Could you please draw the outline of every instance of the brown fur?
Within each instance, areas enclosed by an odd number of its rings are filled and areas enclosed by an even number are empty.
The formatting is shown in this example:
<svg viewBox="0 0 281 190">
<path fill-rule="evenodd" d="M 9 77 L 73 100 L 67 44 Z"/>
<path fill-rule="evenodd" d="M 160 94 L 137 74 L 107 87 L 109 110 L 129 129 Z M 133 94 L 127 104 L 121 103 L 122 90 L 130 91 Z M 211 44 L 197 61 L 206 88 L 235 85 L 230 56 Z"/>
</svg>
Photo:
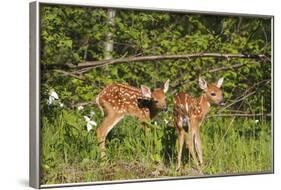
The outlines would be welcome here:
<svg viewBox="0 0 281 190">
<path fill-rule="evenodd" d="M 128 85 L 120 84 L 113 84 L 104 88 L 99 94 L 96 99 L 96 103 L 97 103 L 102 112 L 106 113 L 105 117 L 99 128 L 97 128 L 97 135 L 101 152 L 102 157 L 106 154 L 104 153 L 105 147 L 105 140 L 107 135 L 118 122 L 128 115 L 134 116 L 141 121 L 146 121 L 152 119 L 157 113 L 163 109 L 166 109 L 166 100 L 163 88 L 158 88 L 151 92 L 151 97 L 148 97 L 143 94 L 142 90 Z M 168 84 L 168 80 L 165 84 L 167 86 Z M 150 91 L 146 86 L 145 88 L 150 92 Z"/>
<path fill-rule="evenodd" d="M 186 143 L 186 147 L 190 152 L 195 162 L 198 166 L 203 164 L 202 152 L 200 134 L 200 127 L 205 118 L 208 113 L 211 104 L 219 104 L 223 99 L 221 88 L 214 84 L 207 85 L 206 82 L 206 86 L 203 90 L 203 94 L 199 97 L 193 97 L 188 94 L 181 92 L 176 95 L 174 99 L 174 124 L 177 130 L 178 134 L 178 144 L 179 142 L 178 151 L 178 160 L 177 169 L 179 169 L 181 165 L 182 150 L 186 133 L 183 127 L 185 121 L 187 121 L 188 127 L 188 139 Z"/>
</svg>

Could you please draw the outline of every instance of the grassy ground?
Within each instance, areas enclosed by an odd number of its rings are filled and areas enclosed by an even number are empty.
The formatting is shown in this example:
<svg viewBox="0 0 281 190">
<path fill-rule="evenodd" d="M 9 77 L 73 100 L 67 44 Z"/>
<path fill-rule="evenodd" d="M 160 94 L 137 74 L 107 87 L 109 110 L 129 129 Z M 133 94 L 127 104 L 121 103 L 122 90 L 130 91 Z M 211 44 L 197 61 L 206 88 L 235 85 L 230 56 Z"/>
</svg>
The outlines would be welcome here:
<svg viewBox="0 0 281 190">
<path fill-rule="evenodd" d="M 190 176 L 199 175 L 191 159 L 184 150 L 183 156 L 183 166 L 180 171 L 176 171 L 175 167 L 176 163 L 177 147 L 177 135 L 170 118 L 168 124 L 159 119 L 156 124 L 150 125 L 147 131 L 138 127 L 139 123 L 134 118 L 128 117 L 120 122 L 110 133 L 106 142 L 107 150 L 107 158 L 103 160 L 99 160 L 99 154 L 95 132 L 95 127 L 89 133 L 86 129 L 83 117 L 89 111 L 85 110 L 81 112 L 75 111 L 58 110 L 50 116 L 42 118 L 41 169 L 42 173 L 41 180 L 41 184 L 71 183 L 78 182 L 89 182 L 105 180 L 134 179 L 174 176 Z M 203 158 L 205 163 L 204 174 L 234 174 L 248 172 L 258 172 L 272 170 L 272 157 L 271 126 L 270 121 L 263 120 L 234 118 L 209 118 L 201 128 L 201 137 L 203 148 Z M 92 118 L 99 124 L 103 117 L 96 115 Z"/>
</svg>

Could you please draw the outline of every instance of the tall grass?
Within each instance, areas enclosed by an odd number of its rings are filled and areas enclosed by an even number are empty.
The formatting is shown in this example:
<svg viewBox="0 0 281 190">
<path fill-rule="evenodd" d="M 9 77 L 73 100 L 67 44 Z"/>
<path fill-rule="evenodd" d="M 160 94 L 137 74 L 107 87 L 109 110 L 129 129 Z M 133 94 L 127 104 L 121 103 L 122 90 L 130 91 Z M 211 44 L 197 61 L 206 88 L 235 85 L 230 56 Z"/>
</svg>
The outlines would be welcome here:
<svg viewBox="0 0 281 190">
<path fill-rule="evenodd" d="M 88 132 L 85 126 L 86 124 L 83 118 L 83 114 L 88 114 L 88 109 L 81 113 L 77 111 L 65 110 L 61 110 L 54 113 L 52 119 L 43 116 L 41 132 L 42 137 L 41 146 L 41 169 L 42 173 L 41 180 L 42 184 L 68 183 L 107 180 L 129 179 L 192 175 L 199 175 L 191 158 L 187 154 L 185 149 L 183 156 L 183 166 L 180 171 L 176 171 L 177 139 L 177 134 L 170 118 L 168 125 L 159 117 L 156 124 L 148 124 L 146 129 L 138 128 L 139 122 L 130 116 L 121 121 L 109 134 L 106 143 L 107 148 L 106 152 L 107 158 L 102 160 L 99 157 L 98 143 L 96 138 L 95 129 Z M 204 174 L 233 174 L 249 172 L 253 172 L 268 171 L 272 169 L 272 157 L 271 126 L 270 121 L 259 121 L 253 118 L 208 118 L 201 127 L 201 135 L 203 151 L 204 166 L 203 170 Z M 102 118 L 98 113 L 94 118 L 98 124 L 101 122 Z"/>
</svg>

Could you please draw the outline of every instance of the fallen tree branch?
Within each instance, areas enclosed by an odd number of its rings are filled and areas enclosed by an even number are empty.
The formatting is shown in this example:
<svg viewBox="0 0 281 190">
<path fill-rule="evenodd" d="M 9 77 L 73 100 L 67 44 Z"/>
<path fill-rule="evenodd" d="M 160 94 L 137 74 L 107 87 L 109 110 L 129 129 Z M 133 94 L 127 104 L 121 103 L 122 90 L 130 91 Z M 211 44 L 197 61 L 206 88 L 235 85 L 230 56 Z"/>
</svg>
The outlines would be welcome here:
<svg viewBox="0 0 281 190">
<path fill-rule="evenodd" d="M 260 113 L 252 114 L 248 113 L 250 114 L 236 113 L 232 113 L 234 114 L 220 114 L 207 116 L 207 118 L 216 117 L 247 117 L 262 116 L 271 116 L 271 114 L 266 114 Z"/>
<path fill-rule="evenodd" d="M 266 55 L 262 54 L 256 54 L 258 55 L 250 54 L 233 54 L 213 53 L 192 53 L 194 54 L 173 55 L 161 55 L 149 56 L 127 57 L 122 57 L 117 59 L 113 59 L 96 61 L 88 61 L 76 64 L 69 63 L 65 64 L 53 64 L 43 65 L 43 68 L 47 69 L 64 68 L 73 69 L 92 68 L 99 67 L 105 65 L 113 64 L 128 63 L 134 62 L 149 61 L 167 60 L 172 59 L 181 59 L 202 58 L 202 57 L 209 58 L 223 58 L 228 60 L 231 58 L 235 58 L 256 59 L 264 59 L 268 58 Z"/>
</svg>

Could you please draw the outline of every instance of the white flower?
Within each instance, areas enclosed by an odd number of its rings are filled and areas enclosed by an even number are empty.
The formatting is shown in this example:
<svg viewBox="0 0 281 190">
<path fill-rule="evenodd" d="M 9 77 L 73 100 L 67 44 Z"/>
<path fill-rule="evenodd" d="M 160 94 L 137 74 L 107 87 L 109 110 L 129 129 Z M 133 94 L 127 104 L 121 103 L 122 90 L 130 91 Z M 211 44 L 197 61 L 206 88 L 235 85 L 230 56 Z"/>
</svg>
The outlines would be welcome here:
<svg viewBox="0 0 281 190">
<path fill-rule="evenodd" d="M 93 117 L 95 114 L 95 112 L 93 111 L 90 112 L 90 117 Z"/>
<path fill-rule="evenodd" d="M 86 122 L 89 122 L 90 120 L 91 119 L 87 116 L 83 116 Z"/>
<path fill-rule="evenodd" d="M 59 105 L 61 108 L 65 106 L 63 105 L 65 104 L 61 103 Z"/>
<path fill-rule="evenodd" d="M 50 96 L 49 97 L 47 101 L 47 104 L 50 105 L 54 102 L 55 98 L 54 100 L 54 97 Z"/>
<path fill-rule="evenodd" d="M 97 123 L 89 118 L 88 116 L 84 116 L 84 118 L 87 123 L 86 125 L 88 133 L 91 129 L 92 130 L 93 125 L 94 126 L 97 126 Z"/>
<path fill-rule="evenodd" d="M 86 126 L 87 128 L 87 130 L 88 132 L 92 130 L 92 124 L 91 126 L 88 122 Z"/>
<path fill-rule="evenodd" d="M 165 124 L 168 124 L 170 122 L 166 119 L 164 119 Z"/>
<path fill-rule="evenodd" d="M 59 99 L 58 94 L 53 90 L 52 89 L 49 93 L 49 95 L 55 99 Z"/>
<path fill-rule="evenodd" d="M 78 106 L 77 110 L 78 109 L 80 111 L 85 108 L 82 106 Z"/>
<path fill-rule="evenodd" d="M 47 101 L 48 106 L 49 105 L 53 104 L 54 101 L 59 99 L 58 94 L 53 90 L 52 89 L 49 93 L 49 97 Z"/>
<path fill-rule="evenodd" d="M 259 121 L 260 120 L 255 120 L 255 123 L 258 123 Z"/>
</svg>

